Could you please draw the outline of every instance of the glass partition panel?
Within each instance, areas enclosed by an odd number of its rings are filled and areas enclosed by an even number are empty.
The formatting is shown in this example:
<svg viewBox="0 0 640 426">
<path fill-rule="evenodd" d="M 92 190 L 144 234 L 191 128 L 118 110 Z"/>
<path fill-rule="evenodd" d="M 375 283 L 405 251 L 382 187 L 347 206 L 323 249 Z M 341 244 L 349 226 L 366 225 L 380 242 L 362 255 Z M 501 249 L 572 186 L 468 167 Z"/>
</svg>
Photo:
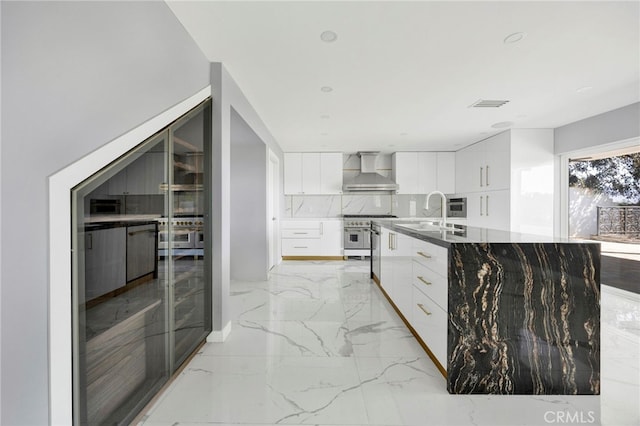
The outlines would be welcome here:
<svg viewBox="0 0 640 426">
<path fill-rule="evenodd" d="M 208 177 L 211 134 L 210 124 L 211 104 L 208 100 L 125 155 L 74 188 L 71 194 L 72 213 L 73 405 L 75 424 L 128 424 L 168 380 L 171 374 L 204 340 L 211 329 L 211 293 L 210 254 L 206 242 L 210 241 Z"/>
<path fill-rule="evenodd" d="M 174 238 L 170 259 L 171 287 L 171 293 L 173 310 L 170 314 L 174 332 L 172 336 L 174 349 L 173 367 L 177 368 L 202 341 L 211 329 L 210 324 L 210 287 L 204 284 L 208 281 L 205 254 L 207 237 L 209 226 L 205 198 L 204 184 L 207 180 L 208 170 L 205 166 L 205 154 L 209 152 L 209 144 L 204 142 L 209 140 L 210 128 L 209 124 L 210 110 L 206 108 L 192 113 L 175 123 L 171 128 L 171 147 L 173 184 L 170 193 L 171 213 L 174 219 L 171 224 Z"/>
<path fill-rule="evenodd" d="M 76 212 L 73 217 L 75 234 L 74 255 L 77 266 L 74 270 L 74 344 L 75 418 L 76 424 L 93 424 L 118 423 L 140 408 L 167 380 L 169 373 L 168 348 L 169 330 L 167 314 L 168 289 L 166 265 L 159 261 L 158 250 L 159 221 L 169 213 L 168 196 L 162 188 L 168 181 L 169 172 L 166 161 L 168 149 L 168 132 L 164 131 L 72 190 L 72 202 Z"/>
</svg>

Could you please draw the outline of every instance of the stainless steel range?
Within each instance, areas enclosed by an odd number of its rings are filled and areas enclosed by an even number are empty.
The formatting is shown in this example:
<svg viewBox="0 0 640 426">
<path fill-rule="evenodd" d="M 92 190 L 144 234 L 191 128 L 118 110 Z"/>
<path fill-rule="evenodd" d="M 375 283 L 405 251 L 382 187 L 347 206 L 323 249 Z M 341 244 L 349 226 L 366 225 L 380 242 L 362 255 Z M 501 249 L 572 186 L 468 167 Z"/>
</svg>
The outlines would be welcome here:
<svg viewBox="0 0 640 426">
<path fill-rule="evenodd" d="M 170 239 L 173 247 L 173 255 L 184 256 L 203 256 L 204 252 L 204 218 L 195 216 L 197 217 L 175 217 L 171 219 L 171 238 L 169 231 L 169 220 L 166 218 L 158 218 L 159 239 L 158 246 L 160 256 L 167 256 L 169 247 Z"/>
<path fill-rule="evenodd" d="M 394 218 L 397 216 L 389 215 L 343 215 L 344 225 L 344 257 L 355 256 L 360 256 L 361 258 L 371 255 L 371 220 L 377 218 Z"/>
</svg>

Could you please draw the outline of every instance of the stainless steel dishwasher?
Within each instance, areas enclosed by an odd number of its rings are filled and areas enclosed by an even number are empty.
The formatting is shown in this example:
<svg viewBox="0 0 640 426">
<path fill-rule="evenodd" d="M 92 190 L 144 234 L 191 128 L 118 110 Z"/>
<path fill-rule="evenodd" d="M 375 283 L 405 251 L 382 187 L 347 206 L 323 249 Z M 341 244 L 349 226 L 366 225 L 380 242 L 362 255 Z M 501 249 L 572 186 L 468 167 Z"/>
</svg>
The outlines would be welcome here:
<svg viewBox="0 0 640 426">
<path fill-rule="evenodd" d="M 371 263 L 371 278 L 378 283 L 380 282 L 380 268 L 381 264 L 380 259 L 381 254 L 380 247 L 380 226 L 372 223 L 371 226 L 371 257 L 370 255 Z"/>
</svg>

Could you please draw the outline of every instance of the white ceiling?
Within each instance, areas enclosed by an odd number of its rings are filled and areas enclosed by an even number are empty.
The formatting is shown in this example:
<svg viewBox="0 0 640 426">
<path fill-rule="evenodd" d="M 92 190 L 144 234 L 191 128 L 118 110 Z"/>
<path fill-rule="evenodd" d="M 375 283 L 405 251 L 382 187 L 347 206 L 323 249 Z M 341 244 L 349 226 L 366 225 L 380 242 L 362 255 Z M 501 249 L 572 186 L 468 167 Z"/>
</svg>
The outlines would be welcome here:
<svg viewBox="0 0 640 426">
<path fill-rule="evenodd" d="M 354 1 L 320 2 L 170 1 L 166 2 L 211 62 L 223 62 L 284 151 L 338 151 L 379 150 L 385 152 L 405 150 L 455 150 L 504 130 L 492 128 L 495 123 L 510 121 L 514 128 L 553 128 L 640 101 L 640 2 L 508 2 Z M 496 109 L 473 109 L 468 106 L 480 99 L 510 100 L 508 104 Z M 502 41 L 514 32 L 524 32 L 527 36 L 519 43 L 507 44 Z M 327 29 L 336 32 L 339 38 L 330 44 L 320 40 L 320 34 Z M 322 85 L 334 88 L 330 93 L 321 92 Z M 590 90 L 576 91 L 588 86 Z"/>
</svg>

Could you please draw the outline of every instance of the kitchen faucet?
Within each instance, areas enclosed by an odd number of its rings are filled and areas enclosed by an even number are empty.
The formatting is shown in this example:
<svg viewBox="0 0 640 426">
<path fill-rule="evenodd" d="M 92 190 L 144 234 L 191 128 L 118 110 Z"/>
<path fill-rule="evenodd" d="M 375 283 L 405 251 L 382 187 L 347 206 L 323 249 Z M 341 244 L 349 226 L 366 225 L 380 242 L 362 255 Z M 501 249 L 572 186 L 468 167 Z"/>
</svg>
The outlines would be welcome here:
<svg viewBox="0 0 640 426">
<path fill-rule="evenodd" d="M 437 194 L 435 195 L 440 195 L 441 199 L 441 210 L 442 222 L 442 226 L 445 227 L 447 226 L 446 221 L 446 198 L 445 194 L 440 191 L 435 190 L 437 191 L 431 191 L 427 196 L 424 209 L 427 210 L 429 209 L 429 201 L 432 195 Z"/>
</svg>

